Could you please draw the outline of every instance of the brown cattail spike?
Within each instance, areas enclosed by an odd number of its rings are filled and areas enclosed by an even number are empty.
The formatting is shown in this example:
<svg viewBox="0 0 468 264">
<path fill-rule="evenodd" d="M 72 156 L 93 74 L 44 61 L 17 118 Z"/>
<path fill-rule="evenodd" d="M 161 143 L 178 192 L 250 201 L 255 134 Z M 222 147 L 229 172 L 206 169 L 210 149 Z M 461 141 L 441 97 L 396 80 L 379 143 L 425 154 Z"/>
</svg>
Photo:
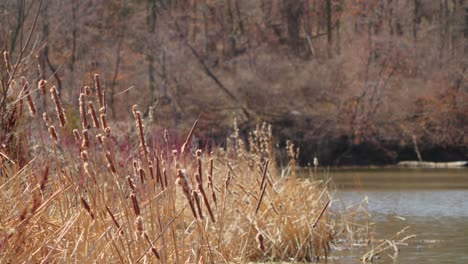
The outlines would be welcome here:
<svg viewBox="0 0 468 264">
<path fill-rule="evenodd" d="M 209 213 L 210 217 L 212 221 L 212 222 L 216 222 L 214 216 L 212 212 L 211 207 L 208 200 L 206 196 L 206 194 L 203 188 L 203 186 L 201 182 L 201 178 L 200 175 L 196 174 L 195 173 L 196 182 L 197 180 L 197 185 L 198 189 L 201 194 L 206 207 Z"/>
<path fill-rule="evenodd" d="M 93 122 L 93 126 L 99 129 L 100 127 L 100 126 L 95 109 L 93 104 L 90 100 L 88 103 L 89 110 L 89 114 L 91 115 Z"/>
<path fill-rule="evenodd" d="M 111 211 L 107 205 L 106 204 L 106 209 L 112 220 L 115 225 L 120 232 L 121 235 L 125 235 L 124 234 L 123 230 L 122 230 L 120 225 L 114 215 Z"/>
<path fill-rule="evenodd" d="M 55 86 L 54 86 L 50 89 L 51 95 L 51 97 L 54 103 L 55 103 L 57 115 L 60 121 L 60 125 L 61 127 L 65 127 L 66 123 L 66 119 L 65 115 L 64 110 L 62 107 L 59 97 L 58 92 Z"/>
<path fill-rule="evenodd" d="M 215 194 L 213 183 L 213 160 L 211 157 L 210 162 L 210 171 L 208 177 L 208 187 L 210 188 L 213 201 L 215 204 L 216 206 L 217 202 L 216 193 Z"/>
<path fill-rule="evenodd" d="M 259 249 L 263 252 L 265 251 L 264 240 L 264 238 L 262 234 L 260 233 L 259 232 L 256 236 L 256 240 L 258 245 L 258 249 Z"/>
<path fill-rule="evenodd" d="M 38 83 L 38 87 L 40 91 L 41 91 L 43 95 L 46 95 L 46 87 L 47 81 L 43 79 L 41 79 Z"/>
<path fill-rule="evenodd" d="M 23 90 L 25 97 L 26 95 L 26 100 L 31 114 L 32 116 L 36 116 L 36 108 L 33 100 L 29 90 L 29 85 L 25 78 L 23 76 L 22 78 L 23 86 Z"/>
<path fill-rule="evenodd" d="M 58 139 L 55 127 L 52 125 L 50 126 L 49 126 L 48 130 L 51 137 L 56 144 L 58 141 Z"/>
<path fill-rule="evenodd" d="M 99 107 L 100 108 L 105 107 L 104 100 L 104 96 L 103 92 L 101 88 L 100 78 L 99 74 L 95 74 L 94 77 L 96 91 L 98 99 Z"/>
<path fill-rule="evenodd" d="M 191 209 L 195 219 L 197 216 L 194 204 L 193 203 L 192 195 L 192 191 L 188 184 L 188 182 L 185 175 L 185 172 L 181 172 L 183 171 L 179 169 L 177 171 L 177 177 L 176 184 L 180 185 L 182 189 L 182 190 L 186 197 L 189 203 Z"/>
<path fill-rule="evenodd" d="M 87 149 L 89 146 L 89 136 L 87 128 L 86 130 L 85 128 L 82 132 L 82 142 L 81 146 L 83 149 Z"/>
<path fill-rule="evenodd" d="M 106 155 L 106 159 L 108 164 L 107 165 L 108 167 L 111 172 L 116 173 L 116 169 L 110 153 L 110 152 L 107 151 L 105 155 Z"/>
<path fill-rule="evenodd" d="M 92 212 L 90 207 L 86 200 L 82 197 L 81 198 L 81 202 L 84 208 L 88 213 L 93 220 L 94 220 L 94 216 L 93 212 Z"/>
<path fill-rule="evenodd" d="M 88 128 L 88 125 L 86 113 L 86 95 L 83 93 L 81 93 L 79 97 L 79 106 L 81 121 L 83 130 Z"/>
<path fill-rule="evenodd" d="M 11 73 L 12 71 L 12 67 L 10 59 L 9 53 L 8 51 L 4 51 L 3 55 L 4 55 L 5 66 L 7 70 L 7 71 Z"/>
</svg>

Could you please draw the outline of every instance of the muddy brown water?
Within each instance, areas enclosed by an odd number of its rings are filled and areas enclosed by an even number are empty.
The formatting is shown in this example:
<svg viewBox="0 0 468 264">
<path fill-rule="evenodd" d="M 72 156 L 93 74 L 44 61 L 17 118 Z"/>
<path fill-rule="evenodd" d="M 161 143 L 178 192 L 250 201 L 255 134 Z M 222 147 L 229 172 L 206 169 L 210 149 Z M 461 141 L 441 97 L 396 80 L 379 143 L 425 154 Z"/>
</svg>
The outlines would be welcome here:
<svg viewBox="0 0 468 264">
<path fill-rule="evenodd" d="M 334 200 L 331 207 L 338 210 L 343 206 L 348 207 L 360 204 L 364 198 L 367 202 L 366 209 L 370 215 L 370 220 L 374 225 L 377 238 L 387 239 L 407 226 L 411 227 L 405 233 L 417 235 L 405 245 L 400 245 L 398 255 L 394 260 L 386 254 L 381 254 L 380 259 L 376 259 L 374 263 L 424 264 L 429 263 L 457 263 L 464 264 L 468 263 L 468 168 L 450 169 L 409 169 L 366 169 L 318 171 L 317 178 L 332 178 L 331 184 L 335 185 Z M 357 247 L 349 249 L 333 245 L 330 263 L 360 263 L 359 259 L 365 250 Z M 394 252 L 389 249 L 388 253 L 393 256 Z"/>
</svg>

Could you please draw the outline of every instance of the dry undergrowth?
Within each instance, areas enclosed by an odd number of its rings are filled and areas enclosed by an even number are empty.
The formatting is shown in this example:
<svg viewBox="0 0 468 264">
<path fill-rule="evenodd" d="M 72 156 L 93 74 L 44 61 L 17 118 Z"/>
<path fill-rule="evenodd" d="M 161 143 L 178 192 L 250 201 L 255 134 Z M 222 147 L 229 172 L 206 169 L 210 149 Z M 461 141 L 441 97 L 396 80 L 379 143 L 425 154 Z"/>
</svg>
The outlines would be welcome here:
<svg viewBox="0 0 468 264">
<path fill-rule="evenodd" d="M 335 232 L 336 221 L 328 209 L 331 197 L 326 185 L 309 180 L 297 179 L 293 173 L 280 173 L 275 162 L 271 129 L 264 124 L 251 132 L 247 142 L 242 141 L 236 128 L 226 148 L 207 153 L 190 147 L 191 138 L 198 125 L 195 121 L 184 143 L 179 150 L 172 150 L 168 131 L 163 135 L 159 145 L 149 146 L 148 135 L 141 113 L 135 105 L 132 110 L 135 122 L 134 138 L 138 143 L 129 153 L 118 147 L 119 132 L 113 130 L 106 118 L 104 91 L 100 84 L 99 75 L 95 75 L 95 88 L 84 87 L 79 97 L 80 128 L 71 127 L 54 86 L 46 91 L 46 82 L 39 80 L 37 90 L 23 78 L 19 84 L 12 82 L 8 84 L 10 98 L 15 98 L 8 105 L 7 111 L 23 113 L 23 100 L 29 107 L 32 118 L 21 115 L 16 116 L 21 121 L 28 120 L 35 131 L 22 138 L 26 151 L 22 154 L 27 157 L 29 152 L 40 153 L 23 164 L 12 158 L 6 147 L 1 150 L 0 205 L 0 263 L 94 262 L 113 263 L 163 262 L 168 263 L 218 263 L 260 261 L 306 261 L 321 257 L 327 257 Z M 55 109 L 39 115 L 30 94 L 39 91 Z M 294 172 L 296 154 L 293 145 L 288 145 L 290 172 Z M 50 138 L 33 139 L 48 133 Z M 32 151 L 33 146 L 41 151 Z"/>
</svg>

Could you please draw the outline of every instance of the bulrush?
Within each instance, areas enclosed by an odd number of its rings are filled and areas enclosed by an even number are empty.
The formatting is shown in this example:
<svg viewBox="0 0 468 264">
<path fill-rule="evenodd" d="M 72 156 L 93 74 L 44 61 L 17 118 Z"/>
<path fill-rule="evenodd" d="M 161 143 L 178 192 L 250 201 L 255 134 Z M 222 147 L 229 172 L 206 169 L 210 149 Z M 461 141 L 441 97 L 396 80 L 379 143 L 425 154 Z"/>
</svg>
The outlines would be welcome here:
<svg viewBox="0 0 468 264">
<path fill-rule="evenodd" d="M 136 196 L 134 192 L 133 191 L 130 195 L 130 197 L 132 201 L 134 212 L 136 216 L 134 224 L 135 224 L 135 228 L 138 233 L 139 234 L 143 234 L 144 229 L 143 226 L 143 220 L 141 214 L 140 208 L 137 197 Z"/>
<path fill-rule="evenodd" d="M 209 213 L 210 217 L 213 222 L 216 222 L 214 216 L 212 212 L 211 207 L 208 200 L 206 196 L 206 194 L 203 188 L 202 182 L 201 181 L 201 177 L 199 174 L 195 174 L 196 182 L 197 180 L 197 185 L 198 189 L 201 194 L 206 207 Z"/>
<path fill-rule="evenodd" d="M 104 147 L 104 144 L 103 146 L 104 142 L 103 137 L 101 134 L 97 134 L 96 137 L 97 140 L 102 147 Z"/>
<path fill-rule="evenodd" d="M 156 165 L 156 183 L 158 183 L 160 184 L 162 189 L 164 190 L 164 183 L 161 175 L 160 162 L 157 154 L 155 150 L 155 156 L 154 154 Z"/>
<path fill-rule="evenodd" d="M 26 98 L 27 103 L 31 114 L 32 116 L 36 116 L 36 108 L 33 100 L 29 90 L 29 85 L 27 81 L 26 81 L 24 77 L 22 77 L 23 87 L 23 91 Z"/>
<path fill-rule="evenodd" d="M 85 150 L 84 150 L 80 152 L 81 159 L 85 162 L 89 161 L 88 160 L 88 152 Z"/>
<path fill-rule="evenodd" d="M 9 53 L 8 51 L 4 51 L 3 55 L 4 55 L 5 66 L 8 72 L 11 73 L 12 71 L 12 67 L 10 59 Z"/>
<path fill-rule="evenodd" d="M 264 240 L 264 239 L 263 235 L 259 232 L 256 236 L 256 240 L 258 245 L 258 249 L 259 249 L 263 252 L 265 251 Z"/>
<path fill-rule="evenodd" d="M 136 122 L 137 129 L 138 129 L 141 147 L 143 151 L 146 160 L 148 160 L 148 150 L 144 134 L 144 127 L 143 122 L 141 116 L 141 112 L 137 111 L 137 107 L 135 104 L 133 107 L 133 112 Z"/>
<path fill-rule="evenodd" d="M 100 126 L 97 116 L 96 111 L 92 102 L 90 100 L 88 103 L 89 110 L 89 114 L 91 115 L 93 121 L 93 125 L 94 127 L 99 129 L 100 127 Z"/>
<path fill-rule="evenodd" d="M 112 212 L 108 206 L 106 204 L 106 210 L 110 216 L 112 220 L 112 221 L 120 232 L 121 235 L 124 235 L 124 233 L 122 229 L 121 230 L 121 225 L 120 225 Z"/>
<path fill-rule="evenodd" d="M 128 174 L 127 178 L 126 178 L 129 185 L 133 193 L 135 190 L 135 186 L 133 181 L 129 175 Z"/>
<path fill-rule="evenodd" d="M 144 236 L 148 243 L 151 246 L 151 250 L 153 254 L 154 254 L 157 259 L 160 259 L 160 257 L 157 250 L 151 241 L 146 233 L 144 233 Z"/>
<path fill-rule="evenodd" d="M 83 149 L 87 149 L 89 146 L 89 136 L 87 128 L 86 130 L 85 128 L 82 132 L 82 142 L 81 146 Z"/>
<path fill-rule="evenodd" d="M 46 112 L 44 112 L 43 115 L 43 119 L 47 126 L 50 126 L 51 125 L 51 121 Z"/>
<path fill-rule="evenodd" d="M 101 87 L 100 79 L 100 75 L 99 74 L 95 74 L 94 77 L 96 91 L 99 105 L 99 108 L 105 107 L 104 100 L 104 95 L 103 91 Z"/>
<path fill-rule="evenodd" d="M 213 201 L 215 204 L 216 205 L 217 205 L 217 201 L 216 194 L 214 190 L 213 181 L 213 160 L 211 157 L 210 162 L 210 168 L 208 178 L 208 187 L 210 188 Z"/>
<path fill-rule="evenodd" d="M 41 79 L 38 83 L 38 89 L 43 93 L 41 94 L 46 95 L 46 87 L 47 81 L 43 79 Z"/>
<path fill-rule="evenodd" d="M 56 107 L 56 110 L 58 118 L 60 122 L 60 126 L 63 127 L 65 127 L 66 123 L 66 119 L 65 115 L 64 110 L 62 107 L 58 94 L 58 92 L 55 86 L 54 86 L 50 89 L 51 95 L 51 97 Z"/>
<path fill-rule="evenodd" d="M 141 168 L 139 168 L 139 174 L 141 183 L 144 184 L 146 178 L 146 174 L 144 170 Z"/>
<path fill-rule="evenodd" d="M 195 129 L 198 122 L 198 118 L 194 123 L 184 143 L 181 148 L 181 155 L 182 157 L 185 153 L 190 142 L 193 135 Z"/>
<path fill-rule="evenodd" d="M 77 145 L 81 147 L 81 137 L 78 130 L 77 129 L 73 129 L 73 133 L 75 141 L 77 144 Z"/>
<path fill-rule="evenodd" d="M 110 137 L 111 129 L 110 127 L 106 127 L 104 130 L 106 135 L 106 137 Z"/>
<path fill-rule="evenodd" d="M 91 90 L 89 86 L 84 86 L 83 91 L 84 93 L 88 98 L 91 94 Z"/>
<path fill-rule="evenodd" d="M 83 93 L 81 93 L 79 97 L 79 104 L 80 116 L 83 130 L 88 128 L 88 125 L 86 113 L 86 95 Z"/>
<path fill-rule="evenodd" d="M 106 156 L 107 164 L 108 167 L 111 172 L 116 173 L 116 169 L 110 153 L 108 150 L 105 155 Z"/>
<path fill-rule="evenodd" d="M 202 169 L 202 163 L 201 159 L 202 151 L 201 149 L 198 149 L 196 152 L 197 165 L 197 169 L 200 180 L 200 184 L 203 184 Z"/>
<path fill-rule="evenodd" d="M 58 141 L 58 139 L 55 127 L 52 125 L 51 124 L 48 128 L 48 133 L 49 131 L 50 136 L 56 144 Z"/>
<path fill-rule="evenodd" d="M 186 197 L 188 201 L 193 214 L 195 219 L 197 218 L 197 216 L 191 193 L 192 193 L 191 188 L 190 188 L 184 172 L 182 170 L 178 169 L 177 172 L 177 178 L 175 183 L 181 186 L 181 188 Z"/>
<path fill-rule="evenodd" d="M 200 198 L 196 190 L 192 189 L 191 192 L 192 197 L 195 202 L 197 208 L 198 214 L 201 220 L 205 219 L 204 218 L 203 211 L 202 213 Z"/>
<path fill-rule="evenodd" d="M 102 106 L 99 110 L 101 122 L 102 125 L 104 130 L 108 127 L 106 119 L 106 109 L 103 107 Z"/>
<path fill-rule="evenodd" d="M 82 197 L 80 198 L 81 200 L 81 202 L 84 208 L 88 213 L 92 219 L 93 221 L 95 217 L 94 218 L 94 213 L 92 212 L 90 207 L 86 200 Z"/>
</svg>

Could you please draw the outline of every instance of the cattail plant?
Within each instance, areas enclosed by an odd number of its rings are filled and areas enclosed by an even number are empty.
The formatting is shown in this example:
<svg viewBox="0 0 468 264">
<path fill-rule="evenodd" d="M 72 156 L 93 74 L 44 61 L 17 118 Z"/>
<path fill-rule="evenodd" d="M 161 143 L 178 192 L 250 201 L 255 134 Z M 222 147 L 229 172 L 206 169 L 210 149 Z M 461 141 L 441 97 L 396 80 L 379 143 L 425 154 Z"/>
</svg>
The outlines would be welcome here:
<svg viewBox="0 0 468 264">
<path fill-rule="evenodd" d="M 4 54 L 4 58 L 5 66 L 8 72 L 11 73 L 13 69 L 12 70 L 12 65 L 10 59 L 9 53 L 8 51 L 4 51 L 3 56 Z"/>
<path fill-rule="evenodd" d="M 58 118 L 60 122 L 60 126 L 63 127 L 65 127 L 66 123 L 66 119 L 65 115 L 64 110 L 62 107 L 58 94 L 57 88 L 54 86 L 50 89 L 51 95 L 51 97 L 56 107 L 56 110 Z"/>
<path fill-rule="evenodd" d="M 132 107 L 132 111 L 136 122 L 136 126 L 138 131 L 140 142 L 141 147 L 146 160 L 148 160 L 148 148 L 146 144 L 146 140 L 144 134 L 144 128 L 143 121 L 141 116 L 141 112 L 137 110 L 139 106 L 135 105 Z"/>
<path fill-rule="evenodd" d="M 197 218 L 197 214 L 195 208 L 192 197 L 192 191 L 190 187 L 189 188 L 189 184 L 185 174 L 186 173 L 179 169 L 177 171 L 177 175 L 176 184 L 178 184 L 180 186 L 188 201 L 194 217 L 195 219 Z"/>
<path fill-rule="evenodd" d="M 82 132 L 82 142 L 81 147 L 84 149 L 88 149 L 89 145 L 89 136 L 87 128 L 86 130 L 85 128 Z"/>
<path fill-rule="evenodd" d="M 80 116 L 83 130 L 88 128 L 88 125 L 86 113 L 86 96 L 84 93 L 80 93 L 79 100 L 79 104 Z"/>
<path fill-rule="evenodd" d="M 58 140 L 58 138 L 55 127 L 52 125 L 51 124 L 48 128 L 48 129 L 50 136 L 55 143 L 57 144 Z"/>
<path fill-rule="evenodd" d="M 197 173 L 196 172 L 195 177 L 197 182 L 197 186 L 199 191 L 202 196 L 204 203 L 207 209 L 209 214 L 212 221 L 212 222 L 216 222 L 210 205 L 202 184 L 201 176 Z"/>
<path fill-rule="evenodd" d="M 24 96 L 25 94 L 26 100 L 32 117 L 36 116 L 36 108 L 33 100 L 29 90 L 29 85 L 25 78 L 23 76 L 22 78 L 23 90 Z"/>
<path fill-rule="evenodd" d="M 92 102 L 90 100 L 88 103 L 89 110 L 89 114 L 91 115 L 93 122 L 93 126 L 98 129 L 100 128 L 100 124 L 97 117 L 96 111 Z"/>
<path fill-rule="evenodd" d="M 262 251 L 263 253 L 265 250 L 264 239 L 263 235 L 259 232 L 256 236 L 257 245 L 258 249 Z"/>
<path fill-rule="evenodd" d="M 94 213 L 92 212 L 90 207 L 87 201 L 82 197 L 80 198 L 83 208 L 84 206 L 84 208 L 88 213 L 92 219 L 93 221 L 94 219 Z"/>
<path fill-rule="evenodd" d="M 43 93 L 41 94 L 46 95 L 46 87 L 47 81 L 43 79 L 39 80 L 38 85 L 38 89 Z"/>
<path fill-rule="evenodd" d="M 95 74 L 94 77 L 96 92 L 98 100 L 99 106 L 99 108 L 105 108 L 104 98 L 104 94 L 102 89 L 101 87 L 100 76 L 99 74 Z"/>
</svg>

